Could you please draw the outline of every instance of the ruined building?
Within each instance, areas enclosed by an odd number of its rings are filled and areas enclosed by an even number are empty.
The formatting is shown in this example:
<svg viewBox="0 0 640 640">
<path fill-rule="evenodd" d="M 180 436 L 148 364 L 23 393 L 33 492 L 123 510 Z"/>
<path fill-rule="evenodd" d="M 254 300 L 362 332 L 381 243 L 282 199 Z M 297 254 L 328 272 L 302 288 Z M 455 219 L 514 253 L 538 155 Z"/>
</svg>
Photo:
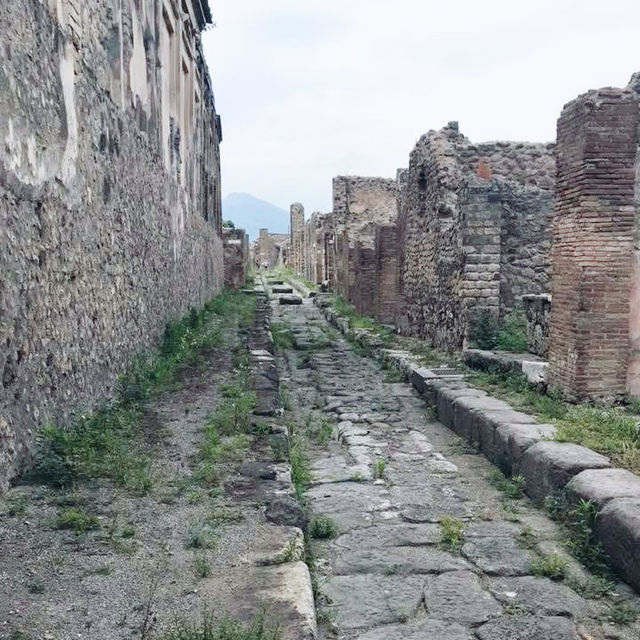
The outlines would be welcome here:
<svg viewBox="0 0 640 640">
<path fill-rule="evenodd" d="M 613 398 L 629 393 L 640 397 L 640 265 L 638 243 L 640 220 L 639 107 L 640 76 L 636 75 L 625 89 L 608 88 L 586 93 L 564 107 L 558 123 L 557 146 L 558 169 L 557 196 L 552 253 L 553 267 L 552 300 L 549 322 L 549 381 L 575 398 Z"/>
<path fill-rule="evenodd" d="M 339 176 L 333 179 L 333 214 L 334 236 L 333 252 L 335 289 L 343 297 L 354 305 L 359 313 L 379 316 L 378 306 L 380 285 L 378 265 L 379 247 L 376 241 L 383 241 L 388 235 L 381 236 L 377 231 L 379 227 L 394 224 L 398 215 L 396 181 L 392 179 L 352 176 Z M 397 246 L 394 239 L 392 245 Z"/>
<path fill-rule="evenodd" d="M 550 268 L 550 215 L 553 206 L 555 165 L 553 144 L 539 144 L 504 142 L 473 144 L 459 132 L 456 122 L 439 131 L 431 131 L 421 138 L 411 154 L 409 168 L 400 182 L 399 205 L 400 287 L 403 307 L 397 322 L 403 332 L 429 339 L 435 346 L 443 348 L 460 348 L 474 328 L 474 323 L 495 323 L 508 312 L 522 295 L 544 293 L 549 290 Z"/>
<path fill-rule="evenodd" d="M 4 484 L 29 457 L 35 429 L 44 422 L 60 420 L 73 406 L 87 404 L 111 393 L 116 378 L 134 352 L 156 341 L 167 319 L 209 299 L 223 284 L 223 254 L 221 237 L 219 144 L 223 136 L 199 35 L 212 19 L 206 0 L 23 0 L 0 3 L 0 186 L 0 484 Z"/>
<path fill-rule="evenodd" d="M 279 234 L 271 233 L 265 228 L 259 229 L 259 238 L 254 242 L 253 257 L 254 262 L 258 267 L 271 268 L 279 264 L 283 264 L 289 244 L 289 234 Z"/>
</svg>

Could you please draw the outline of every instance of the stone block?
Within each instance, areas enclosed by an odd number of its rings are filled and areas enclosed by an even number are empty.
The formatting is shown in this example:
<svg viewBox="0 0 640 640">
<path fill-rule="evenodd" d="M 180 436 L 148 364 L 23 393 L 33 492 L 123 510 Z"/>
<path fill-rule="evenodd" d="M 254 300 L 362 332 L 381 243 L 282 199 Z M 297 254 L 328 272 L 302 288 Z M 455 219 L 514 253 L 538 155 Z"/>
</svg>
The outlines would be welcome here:
<svg viewBox="0 0 640 640">
<path fill-rule="evenodd" d="M 624 579 L 636 589 L 640 591 L 640 498 L 617 498 L 609 501 L 599 513 L 596 523 L 596 535 L 602 543 L 614 567 Z"/>
<path fill-rule="evenodd" d="M 486 394 L 480 390 L 470 387 L 457 388 L 448 385 L 436 389 L 436 404 L 438 419 L 441 423 L 450 428 L 453 428 L 455 407 L 455 400 L 460 397 L 467 396 L 472 396 L 479 397 Z"/>
<path fill-rule="evenodd" d="M 274 285 L 272 288 L 272 292 L 275 294 L 292 294 L 293 292 L 293 287 L 288 285 Z"/>
<path fill-rule="evenodd" d="M 493 412 L 510 411 L 511 407 L 506 402 L 487 396 L 464 396 L 456 399 L 454 410 L 453 423 L 452 427 L 455 432 L 466 440 L 475 444 L 479 444 L 481 439 L 480 432 L 487 429 L 492 431 L 493 427 L 491 421 L 485 418 L 487 412 Z"/>
<path fill-rule="evenodd" d="M 281 295 L 279 298 L 279 305 L 302 305 L 302 297 L 295 295 Z"/>
<path fill-rule="evenodd" d="M 610 500 L 618 498 L 635 498 L 640 499 L 640 477 L 627 470 L 621 469 L 589 469 L 578 474 L 568 483 L 567 490 L 571 499 L 576 501 L 580 499 L 593 501 L 600 511 Z"/>
<path fill-rule="evenodd" d="M 494 445 L 490 452 L 485 451 L 486 456 L 505 473 L 510 474 L 514 473 L 522 457 L 527 449 L 541 441 L 554 438 L 556 430 L 554 426 L 549 424 L 538 424 L 531 418 L 530 423 L 511 422 L 507 424 L 498 425 L 494 434 Z"/>
<path fill-rule="evenodd" d="M 587 469 L 600 469 L 609 467 L 610 463 L 608 458 L 579 445 L 569 443 L 549 442 L 539 442 L 526 450 L 518 466 L 518 472 L 525 477 L 527 494 L 534 499 L 541 500 L 564 489 L 572 477 Z"/>
</svg>

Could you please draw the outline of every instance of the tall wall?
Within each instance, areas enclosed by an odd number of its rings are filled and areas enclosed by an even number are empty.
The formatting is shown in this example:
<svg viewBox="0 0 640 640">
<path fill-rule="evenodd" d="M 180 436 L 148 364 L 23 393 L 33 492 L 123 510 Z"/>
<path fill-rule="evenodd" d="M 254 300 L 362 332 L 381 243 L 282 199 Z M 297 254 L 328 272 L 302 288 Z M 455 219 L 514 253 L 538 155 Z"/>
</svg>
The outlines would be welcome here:
<svg viewBox="0 0 640 640">
<path fill-rule="evenodd" d="M 335 287 L 338 293 L 364 312 L 374 306 L 374 301 L 369 299 L 369 288 L 359 288 L 356 279 L 358 271 L 368 265 L 367 250 L 375 248 L 376 227 L 396 222 L 397 216 L 397 188 L 395 179 L 353 176 L 340 176 L 333 179 L 334 252 L 334 273 Z"/>
<path fill-rule="evenodd" d="M 420 139 L 410 156 L 409 169 L 400 173 L 398 194 L 399 208 L 398 229 L 401 254 L 399 279 L 402 296 L 402 311 L 397 320 L 401 331 L 429 339 L 440 348 L 460 348 L 466 340 L 470 326 L 482 312 L 496 320 L 511 310 L 516 300 L 524 294 L 547 292 L 549 285 L 549 216 L 552 209 L 555 165 L 552 144 L 539 144 L 504 142 L 473 144 L 459 132 L 456 122 L 439 131 L 431 131 Z"/>
<path fill-rule="evenodd" d="M 259 230 L 259 235 L 254 252 L 254 256 L 257 266 L 265 268 L 272 268 L 283 261 L 282 249 L 286 244 L 288 247 L 289 237 L 287 234 L 277 234 L 269 233 L 268 229 L 264 228 Z"/>
<path fill-rule="evenodd" d="M 226 286 L 233 288 L 241 288 L 245 283 L 246 275 L 249 259 L 249 245 L 248 236 L 244 229 L 238 229 L 223 227 L 224 282 Z"/>
<path fill-rule="evenodd" d="M 223 279 L 220 204 L 219 144 L 221 133 L 206 65 L 200 48 L 200 31 L 210 19 L 206 2 L 182 3 L 188 10 L 184 16 L 167 0 L 25 0 L 0 4 L 0 168 L 0 486 L 30 460 L 34 433 L 44 421 L 59 421 L 75 406 L 90 404 L 113 391 L 114 381 L 134 352 L 153 343 L 162 331 L 166 320 L 206 301 L 220 289 Z"/>
<path fill-rule="evenodd" d="M 328 266 L 327 261 L 327 251 L 328 245 L 327 238 L 327 234 L 332 235 L 332 230 L 330 224 L 330 214 L 323 214 L 319 212 L 313 212 L 304 227 L 305 231 L 304 242 L 304 274 L 305 278 L 314 284 L 320 284 L 327 279 Z"/>
<path fill-rule="evenodd" d="M 303 273 L 305 265 L 304 262 L 304 249 L 305 237 L 304 228 L 305 224 L 304 217 L 304 208 L 302 204 L 298 203 L 293 203 L 290 207 L 290 255 L 289 260 L 291 268 L 298 273 Z"/>
<path fill-rule="evenodd" d="M 604 89 L 587 93 L 565 106 L 558 122 L 558 146 L 557 197 L 553 235 L 553 276 L 549 343 L 550 383 L 560 387 L 573 397 L 612 398 L 628 392 L 640 396 L 640 266 L 638 238 L 640 234 L 640 172 L 638 148 L 639 95 L 631 86 L 625 89 Z"/>
</svg>

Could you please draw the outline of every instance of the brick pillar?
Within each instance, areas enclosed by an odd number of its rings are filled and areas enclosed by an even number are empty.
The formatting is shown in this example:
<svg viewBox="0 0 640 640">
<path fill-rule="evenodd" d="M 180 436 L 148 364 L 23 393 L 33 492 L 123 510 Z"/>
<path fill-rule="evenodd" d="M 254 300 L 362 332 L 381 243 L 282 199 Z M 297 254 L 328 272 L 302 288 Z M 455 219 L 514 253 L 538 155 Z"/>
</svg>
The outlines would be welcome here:
<svg viewBox="0 0 640 640">
<path fill-rule="evenodd" d="M 635 192 L 635 167 L 638 144 L 638 95 L 630 89 L 604 89 L 583 95 L 565 107 L 558 122 L 557 167 L 557 185 L 553 230 L 552 261 L 553 268 L 549 347 L 550 383 L 561 388 L 574 398 L 611 398 L 627 392 L 627 375 L 630 374 L 629 387 L 638 394 L 638 364 L 632 360 L 630 368 L 630 333 L 639 335 L 640 314 L 630 314 L 630 308 L 637 307 L 640 292 L 632 285 L 640 276 L 634 273 Z"/>
<path fill-rule="evenodd" d="M 376 273 L 377 277 L 376 288 L 376 316 L 381 322 L 393 323 L 396 316 L 399 298 L 399 283 L 398 262 L 399 258 L 398 235 L 398 227 L 394 225 L 377 226 L 375 242 L 377 265 Z"/>
<path fill-rule="evenodd" d="M 358 313 L 371 316 L 375 315 L 377 296 L 377 262 L 375 249 L 363 246 L 358 241 L 355 248 L 350 250 L 353 254 L 353 274 L 354 286 L 351 290 L 351 297 L 350 301 L 355 307 Z"/>
</svg>

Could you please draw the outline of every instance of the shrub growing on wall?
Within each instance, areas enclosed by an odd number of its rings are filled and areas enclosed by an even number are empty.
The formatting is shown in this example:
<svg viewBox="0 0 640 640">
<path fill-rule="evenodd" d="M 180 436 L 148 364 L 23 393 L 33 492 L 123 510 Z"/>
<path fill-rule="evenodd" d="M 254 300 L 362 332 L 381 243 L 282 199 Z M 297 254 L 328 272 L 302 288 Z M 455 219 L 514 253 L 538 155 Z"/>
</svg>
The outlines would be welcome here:
<svg viewBox="0 0 640 640">
<path fill-rule="evenodd" d="M 505 316 L 500 325 L 497 335 L 497 348 L 502 350 L 514 352 L 524 352 L 527 350 L 526 331 L 526 319 L 524 310 L 517 308 Z"/>
<path fill-rule="evenodd" d="M 482 308 L 471 310 L 469 314 L 468 327 L 468 336 L 471 346 L 481 349 L 490 350 L 495 348 L 497 343 L 497 335 L 498 331 L 497 322 L 495 315 L 491 310 Z"/>
</svg>

